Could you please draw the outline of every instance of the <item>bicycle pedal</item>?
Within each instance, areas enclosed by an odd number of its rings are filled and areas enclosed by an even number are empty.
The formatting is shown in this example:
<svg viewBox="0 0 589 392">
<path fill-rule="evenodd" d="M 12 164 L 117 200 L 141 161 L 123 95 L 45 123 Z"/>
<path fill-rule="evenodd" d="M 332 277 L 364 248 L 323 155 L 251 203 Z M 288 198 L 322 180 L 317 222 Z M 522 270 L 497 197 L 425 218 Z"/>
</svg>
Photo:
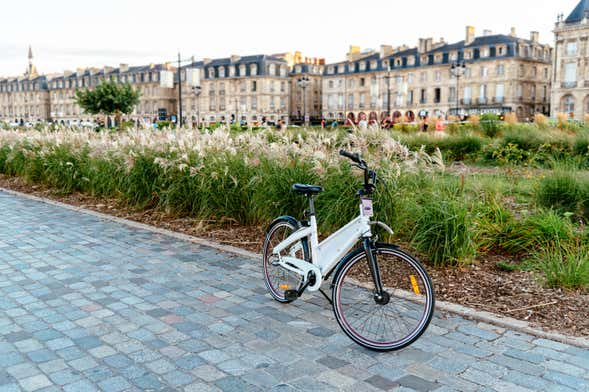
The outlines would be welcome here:
<svg viewBox="0 0 589 392">
<path fill-rule="evenodd" d="M 288 301 L 294 301 L 299 298 L 299 295 L 297 290 L 286 290 L 284 293 L 285 299 Z"/>
</svg>

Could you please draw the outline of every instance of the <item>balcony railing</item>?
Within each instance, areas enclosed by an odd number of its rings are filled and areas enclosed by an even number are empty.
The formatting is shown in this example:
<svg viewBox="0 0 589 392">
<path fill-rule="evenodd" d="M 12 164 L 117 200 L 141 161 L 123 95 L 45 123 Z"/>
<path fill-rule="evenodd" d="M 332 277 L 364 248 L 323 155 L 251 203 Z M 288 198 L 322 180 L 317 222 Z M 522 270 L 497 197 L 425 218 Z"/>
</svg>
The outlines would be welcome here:
<svg viewBox="0 0 589 392">
<path fill-rule="evenodd" d="M 505 98 L 503 97 L 494 97 L 493 99 L 493 103 L 503 103 L 505 102 Z"/>
<path fill-rule="evenodd" d="M 477 98 L 477 104 L 481 105 L 486 104 L 487 104 L 487 98 Z"/>
<path fill-rule="evenodd" d="M 461 99 L 460 102 L 462 105 L 470 105 L 472 102 L 473 101 L 469 98 L 464 98 L 466 99 Z"/>
<path fill-rule="evenodd" d="M 589 87 L 589 81 L 584 81 L 584 87 L 587 88 Z"/>
<path fill-rule="evenodd" d="M 562 88 L 576 88 L 577 86 L 577 82 L 562 82 L 561 87 Z"/>
</svg>

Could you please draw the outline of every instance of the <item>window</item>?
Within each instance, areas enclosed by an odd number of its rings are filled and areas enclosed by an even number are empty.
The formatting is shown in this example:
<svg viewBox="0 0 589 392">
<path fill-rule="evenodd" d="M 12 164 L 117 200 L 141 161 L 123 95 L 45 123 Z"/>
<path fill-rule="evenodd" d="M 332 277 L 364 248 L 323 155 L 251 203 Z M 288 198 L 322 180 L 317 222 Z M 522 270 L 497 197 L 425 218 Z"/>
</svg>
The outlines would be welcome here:
<svg viewBox="0 0 589 392">
<path fill-rule="evenodd" d="M 339 110 L 343 110 L 344 108 L 344 97 L 343 93 L 339 93 L 341 94 L 338 94 L 338 108 Z"/>
<path fill-rule="evenodd" d="M 486 103 L 487 87 L 486 85 L 481 85 L 480 87 L 479 102 L 482 103 Z"/>
<path fill-rule="evenodd" d="M 488 75 L 488 68 L 485 66 L 481 66 L 480 71 L 480 76 L 483 77 L 487 77 Z"/>
<path fill-rule="evenodd" d="M 257 74 L 257 64 L 251 64 L 250 67 L 250 75 L 252 76 L 256 76 Z"/>
<path fill-rule="evenodd" d="M 281 92 L 285 92 L 285 82 L 281 82 L 280 89 Z"/>
<path fill-rule="evenodd" d="M 435 74 L 435 81 L 439 82 L 440 80 L 441 82 L 441 71 L 436 71 Z"/>
<path fill-rule="evenodd" d="M 413 73 L 409 73 L 407 77 L 407 80 L 409 84 L 412 84 L 414 81 L 414 75 Z"/>
<path fill-rule="evenodd" d="M 246 74 L 246 66 L 243 64 L 242 63 L 239 67 L 239 76 L 245 76 Z"/>
<path fill-rule="evenodd" d="M 495 94 L 496 102 L 500 103 L 503 102 L 504 98 L 504 84 L 497 84 L 495 90 Z"/>
<path fill-rule="evenodd" d="M 272 63 L 272 64 L 269 65 L 268 70 L 268 74 L 271 76 L 275 76 L 276 74 L 276 65 Z"/>
<path fill-rule="evenodd" d="M 339 65 L 338 66 L 338 73 L 343 74 L 345 71 L 345 65 L 341 64 Z"/>
<path fill-rule="evenodd" d="M 328 87 L 329 89 L 333 89 L 334 87 L 334 82 L 333 80 L 329 80 L 328 83 Z"/>
<path fill-rule="evenodd" d="M 252 96 L 251 99 L 251 109 L 253 110 L 257 110 L 257 98 L 256 96 Z"/>
<path fill-rule="evenodd" d="M 365 94 L 363 93 L 361 93 L 359 97 L 359 108 L 361 109 L 365 108 Z"/>
<path fill-rule="evenodd" d="M 365 71 L 366 69 L 366 63 L 363 61 L 359 63 L 359 70 L 361 71 Z"/>
<path fill-rule="evenodd" d="M 468 86 L 464 88 L 464 92 L 463 97 L 464 103 L 470 103 L 472 95 L 472 88 L 469 86 Z"/>
<path fill-rule="evenodd" d="M 454 87 L 450 87 L 449 90 L 449 96 L 448 101 L 451 102 L 456 102 L 456 88 Z"/>
<path fill-rule="evenodd" d="M 522 98 L 523 96 L 523 87 L 521 84 L 517 86 L 517 96 L 518 98 Z"/>
<path fill-rule="evenodd" d="M 331 94 L 329 95 L 328 96 L 328 109 L 330 110 L 334 110 L 335 108 L 336 103 L 335 102 L 335 95 Z"/>
<path fill-rule="evenodd" d="M 348 109 L 350 109 L 354 107 L 354 96 L 353 94 L 349 94 L 348 97 Z"/>
<path fill-rule="evenodd" d="M 225 76 L 225 67 L 219 67 L 218 72 L 220 78 L 224 78 Z"/>
<path fill-rule="evenodd" d="M 441 89 L 439 88 L 435 88 L 434 91 L 434 103 L 440 103 L 441 101 Z"/>
<path fill-rule="evenodd" d="M 427 93 L 425 89 L 421 89 L 420 94 L 420 102 L 421 104 L 425 104 L 427 101 Z"/>
<path fill-rule="evenodd" d="M 235 77 L 236 70 L 235 66 L 229 66 L 229 76 L 231 77 Z"/>
<path fill-rule="evenodd" d="M 355 83 L 354 79 L 350 79 L 348 82 L 348 87 L 352 89 L 355 87 Z"/>
<path fill-rule="evenodd" d="M 577 42 L 568 42 L 566 45 L 566 55 L 573 56 L 577 54 Z"/>
<path fill-rule="evenodd" d="M 519 74 L 517 74 L 521 77 L 523 77 L 525 74 L 525 69 L 523 64 L 520 64 L 519 69 Z"/>
<path fill-rule="evenodd" d="M 576 82 L 577 78 L 576 75 L 577 71 L 576 67 L 577 63 L 569 63 L 565 64 L 564 73 L 565 71 L 565 78 L 564 76 L 565 83 L 572 83 Z"/>
<path fill-rule="evenodd" d="M 568 95 L 569 96 L 564 97 L 563 102 L 563 111 L 567 113 L 572 113 L 574 112 L 575 104 L 574 98 L 572 96 Z"/>
<path fill-rule="evenodd" d="M 502 64 L 498 64 L 496 70 L 496 75 L 499 76 L 503 76 L 505 73 L 505 66 Z"/>
<path fill-rule="evenodd" d="M 252 92 L 256 92 L 257 90 L 257 81 L 252 81 L 251 86 L 251 90 Z"/>
<path fill-rule="evenodd" d="M 484 58 L 489 57 L 489 48 L 487 47 L 485 47 L 480 50 L 480 57 Z"/>
<path fill-rule="evenodd" d="M 420 82 L 427 82 L 427 73 L 425 72 L 421 72 L 420 75 Z"/>
<path fill-rule="evenodd" d="M 365 85 L 365 78 L 360 78 L 360 87 L 364 87 Z"/>
</svg>

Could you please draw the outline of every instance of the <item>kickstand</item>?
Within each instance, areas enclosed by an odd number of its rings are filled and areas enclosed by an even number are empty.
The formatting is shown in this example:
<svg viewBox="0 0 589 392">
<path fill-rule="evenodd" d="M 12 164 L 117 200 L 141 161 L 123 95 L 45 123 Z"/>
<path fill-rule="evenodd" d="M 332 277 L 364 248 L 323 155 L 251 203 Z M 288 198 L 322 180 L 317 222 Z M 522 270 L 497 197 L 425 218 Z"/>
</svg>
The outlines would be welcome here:
<svg viewBox="0 0 589 392">
<path fill-rule="evenodd" d="M 333 302 L 331 298 L 329 298 L 329 296 L 321 289 L 319 289 L 319 290 L 323 296 L 327 299 L 330 304 L 333 304 Z"/>
</svg>

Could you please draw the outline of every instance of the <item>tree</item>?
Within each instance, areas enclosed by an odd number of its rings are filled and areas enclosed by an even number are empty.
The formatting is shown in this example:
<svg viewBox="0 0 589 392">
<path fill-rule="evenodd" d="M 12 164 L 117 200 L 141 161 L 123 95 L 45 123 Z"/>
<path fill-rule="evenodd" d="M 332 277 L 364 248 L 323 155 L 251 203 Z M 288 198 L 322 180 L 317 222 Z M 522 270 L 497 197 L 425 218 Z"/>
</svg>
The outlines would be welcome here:
<svg viewBox="0 0 589 392">
<path fill-rule="evenodd" d="M 134 108 L 139 102 L 140 92 L 133 89 L 130 84 L 118 84 L 113 82 L 103 81 L 93 90 L 85 89 L 76 91 L 76 102 L 84 111 L 90 114 L 94 114 L 115 115 L 115 119 L 120 130 L 121 127 L 121 118 L 122 114 L 128 114 L 132 112 Z"/>
</svg>

